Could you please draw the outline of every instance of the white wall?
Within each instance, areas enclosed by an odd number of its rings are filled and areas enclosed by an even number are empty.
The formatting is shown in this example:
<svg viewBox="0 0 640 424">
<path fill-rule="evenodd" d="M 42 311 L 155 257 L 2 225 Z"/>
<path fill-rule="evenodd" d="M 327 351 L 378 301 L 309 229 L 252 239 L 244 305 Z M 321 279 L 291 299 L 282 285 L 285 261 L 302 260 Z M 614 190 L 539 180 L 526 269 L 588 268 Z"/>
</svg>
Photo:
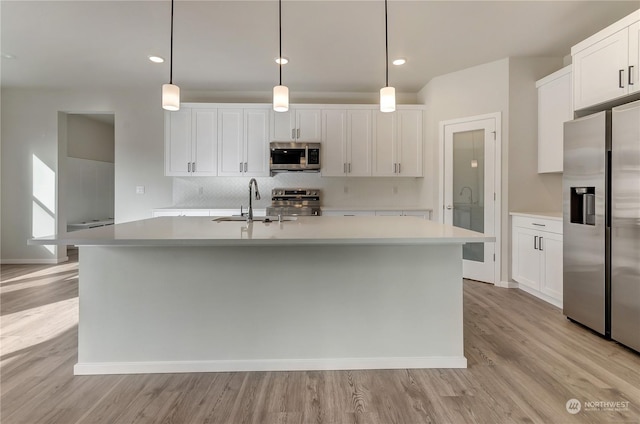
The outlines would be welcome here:
<svg viewBox="0 0 640 424">
<path fill-rule="evenodd" d="M 115 170 L 113 163 L 68 157 L 66 159 L 67 176 L 64 189 L 67 193 L 64 204 L 65 216 L 67 223 L 75 223 L 99 219 L 113 218 L 114 212 L 114 200 L 115 196 L 114 181 Z"/>
<path fill-rule="evenodd" d="M 425 161 L 430 161 L 431 166 L 425 165 L 425 170 L 431 170 L 429 175 L 425 174 L 425 178 L 435 182 L 431 185 L 425 185 L 423 195 L 431 200 L 432 204 L 438 205 L 438 178 L 441 168 L 439 162 L 439 122 L 448 120 L 497 112 L 502 113 L 502 153 L 501 224 L 502 244 L 500 249 L 502 281 L 510 281 L 511 239 L 509 212 L 514 210 L 543 211 L 561 211 L 561 175 L 549 175 L 537 174 L 537 95 L 535 81 L 563 67 L 562 58 L 507 58 L 434 78 L 418 94 L 419 101 L 427 105 L 428 122 L 425 149 Z M 434 208 L 434 219 L 439 219 L 442 211 Z"/>
<path fill-rule="evenodd" d="M 27 246 L 27 240 L 33 233 L 34 190 L 32 173 L 34 156 L 50 169 L 56 179 L 64 177 L 65 169 L 59 169 L 59 159 L 66 156 L 66 143 L 58 143 L 59 131 L 67 131 L 60 123 L 58 112 L 80 113 L 111 112 L 115 114 L 115 218 L 117 223 L 149 217 L 149 209 L 172 203 L 172 178 L 164 177 L 163 164 L 164 153 L 163 130 L 163 112 L 160 106 L 160 91 L 157 86 L 151 89 L 129 90 L 82 91 L 22 89 L 3 89 L 1 94 L 2 122 L 1 130 L 2 164 L 2 216 L 1 253 L 3 262 L 18 262 L 26 260 L 33 262 L 44 262 L 64 258 L 64 252 L 51 251 L 39 246 Z M 54 216 L 56 223 L 53 230 L 67 224 L 65 216 Z M 135 195 L 135 185 L 145 185 L 147 194 Z M 62 189 L 56 196 L 57 205 L 65 197 Z"/>
<path fill-rule="evenodd" d="M 114 125 L 93 119 L 83 114 L 67 114 L 67 153 L 68 157 L 114 163 Z"/>
</svg>

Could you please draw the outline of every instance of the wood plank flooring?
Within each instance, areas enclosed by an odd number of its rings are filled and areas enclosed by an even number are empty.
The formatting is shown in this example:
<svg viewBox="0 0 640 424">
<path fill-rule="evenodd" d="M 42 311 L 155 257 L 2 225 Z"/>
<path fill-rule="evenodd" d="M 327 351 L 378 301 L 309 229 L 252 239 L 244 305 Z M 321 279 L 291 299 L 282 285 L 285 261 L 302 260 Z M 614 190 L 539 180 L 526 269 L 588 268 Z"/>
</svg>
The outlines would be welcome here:
<svg viewBox="0 0 640 424">
<path fill-rule="evenodd" d="M 219 373 L 92 376 L 73 376 L 73 367 L 77 359 L 77 262 L 52 266 L 2 265 L 0 283 L 1 377 L 0 424 L 116 424 L 126 423 L 197 424 L 201 423 L 320 424 L 364 423 L 368 424 L 471 423 L 640 423 L 640 355 L 566 320 L 560 310 L 517 289 L 502 289 L 472 281 L 465 281 L 464 292 L 465 354 L 468 359 L 469 369 Z M 567 412 L 566 402 L 575 398 L 581 402 L 581 411 L 574 415 Z M 619 402 L 616 409 L 588 402 Z"/>
</svg>

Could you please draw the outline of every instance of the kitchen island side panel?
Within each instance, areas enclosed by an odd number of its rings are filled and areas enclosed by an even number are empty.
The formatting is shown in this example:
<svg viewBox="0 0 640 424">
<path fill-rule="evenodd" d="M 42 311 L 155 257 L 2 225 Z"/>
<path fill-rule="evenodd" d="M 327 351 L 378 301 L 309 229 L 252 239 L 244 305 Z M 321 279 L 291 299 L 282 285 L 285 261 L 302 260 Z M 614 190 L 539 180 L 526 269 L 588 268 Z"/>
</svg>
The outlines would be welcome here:
<svg viewBox="0 0 640 424">
<path fill-rule="evenodd" d="M 216 247 L 128 247 L 80 246 L 80 312 L 77 374 L 113 374 L 122 373 L 326 369 L 467 367 L 463 351 L 462 272 L 461 244 L 427 245 Z"/>
</svg>

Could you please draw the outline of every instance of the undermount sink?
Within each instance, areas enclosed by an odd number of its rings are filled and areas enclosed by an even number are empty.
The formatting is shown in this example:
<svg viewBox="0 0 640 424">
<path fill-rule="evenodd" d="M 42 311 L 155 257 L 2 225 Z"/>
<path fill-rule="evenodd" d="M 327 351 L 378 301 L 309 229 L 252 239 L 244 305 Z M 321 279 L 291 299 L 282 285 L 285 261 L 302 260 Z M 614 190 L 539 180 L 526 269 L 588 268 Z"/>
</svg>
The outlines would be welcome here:
<svg viewBox="0 0 640 424">
<path fill-rule="evenodd" d="M 212 220 L 215 222 L 246 222 L 247 220 L 246 216 L 229 216 L 227 217 L 219 217 Z M 269 222 L 278 222 L 279 220 L 278 216 L 261 216 L 257 217 L 253 218 L 254 223 L 256 221 L 268 223 Z M 294 216 L 282 216 L 280 220 L 281 222 L 288 221 L 294 221 L 298 218 Z"/>
</svg>

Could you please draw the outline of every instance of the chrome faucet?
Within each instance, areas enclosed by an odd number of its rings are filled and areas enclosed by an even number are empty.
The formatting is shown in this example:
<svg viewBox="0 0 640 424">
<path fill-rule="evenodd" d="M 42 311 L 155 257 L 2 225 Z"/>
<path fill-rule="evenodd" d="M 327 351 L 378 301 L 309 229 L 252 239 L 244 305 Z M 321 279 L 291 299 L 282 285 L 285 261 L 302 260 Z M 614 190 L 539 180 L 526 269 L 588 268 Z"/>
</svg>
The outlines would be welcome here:
<svg viewBox="0 0 640 424">
<path fill-rule="evenodd" d="M 471 204 L 473 203 L 472 196 L 473 196 L 471 187 L 467 186 L 463 186 L 459 194 L 461 196 L 463 193 L 465 189 L 469 189 L 470 194 L 469 199 L 469 204 Z"/>
<path fill-rule="evenodd" d="M 247 215 L 247 222 L 252 222 L 253 220 L 252 196 L 252 185 L 255 185 L 255 197 L 256 201 L 261 199 L 258 187 L 258 184 L 255 178 L 252 178 L 249 183 L 249 207 Z"/>
</svg>

